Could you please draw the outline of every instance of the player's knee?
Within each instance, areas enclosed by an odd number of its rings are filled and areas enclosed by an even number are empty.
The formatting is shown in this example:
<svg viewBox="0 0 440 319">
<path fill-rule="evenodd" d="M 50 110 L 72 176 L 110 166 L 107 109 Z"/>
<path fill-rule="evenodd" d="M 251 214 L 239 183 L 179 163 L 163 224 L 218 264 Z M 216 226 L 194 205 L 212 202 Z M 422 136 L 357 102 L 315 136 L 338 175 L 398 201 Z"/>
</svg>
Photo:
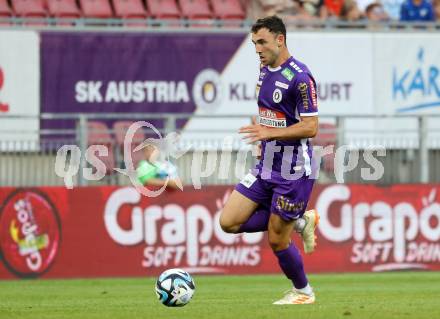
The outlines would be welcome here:
<svg viewBox="0 0 440 319">
<path fill-rule="evenodd" d="M 224 232 L 229 233 L 237 233 L 239 226 L 236 225 L 229 220 L 224 215 L 223 213 L 222 215 L 221 213 L 219 222 L 221 227 Z"/>
<path fill-rule="evenodd" d="M 271 234 L 269 233 L 268 239 L 270 247 L 271 247 L 273 251 L 278 251 L 282 250 L 287 249 L 290 243 L 290 240 L 287 240 L 277 234 Z"/>
</svg>

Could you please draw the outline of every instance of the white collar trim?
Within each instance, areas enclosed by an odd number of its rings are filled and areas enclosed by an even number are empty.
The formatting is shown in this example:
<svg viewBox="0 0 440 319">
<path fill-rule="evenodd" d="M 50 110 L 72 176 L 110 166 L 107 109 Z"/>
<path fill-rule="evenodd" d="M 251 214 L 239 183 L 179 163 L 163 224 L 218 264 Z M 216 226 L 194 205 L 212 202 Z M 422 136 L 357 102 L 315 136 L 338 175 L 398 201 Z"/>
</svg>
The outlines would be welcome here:
<svg viewBox="0 0 440 319">
<path fill-rule="evenodd" d="M 274 72 L 279 71 L 281 68 L 281 66 L 275 67 L 277 68 L 273 68 L 269 66 L 267 67 L 269 71 Z"/>
</svg>

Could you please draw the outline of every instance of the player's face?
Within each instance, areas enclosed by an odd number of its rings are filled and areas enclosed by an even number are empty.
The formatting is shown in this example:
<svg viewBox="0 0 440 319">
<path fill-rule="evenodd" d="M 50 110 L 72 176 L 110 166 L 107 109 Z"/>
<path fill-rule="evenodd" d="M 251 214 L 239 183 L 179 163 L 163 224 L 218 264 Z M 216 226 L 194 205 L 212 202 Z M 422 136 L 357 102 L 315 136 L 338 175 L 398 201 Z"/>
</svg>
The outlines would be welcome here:
<svg viewBox="0 0 440 319">
<path fill-rule="evenodd" d="M 258 33 L 252 33 L 252 41 L 255 45 L 256 53 L 259 55 L 260 61 L 264 66 L 273 66 L 276 62 L 280 54 L 280 48 L 284 40 L 282 35 L 277 35 L 271 32 L 266 28 L 262 28 L 256 32 Z"/>
</svg>

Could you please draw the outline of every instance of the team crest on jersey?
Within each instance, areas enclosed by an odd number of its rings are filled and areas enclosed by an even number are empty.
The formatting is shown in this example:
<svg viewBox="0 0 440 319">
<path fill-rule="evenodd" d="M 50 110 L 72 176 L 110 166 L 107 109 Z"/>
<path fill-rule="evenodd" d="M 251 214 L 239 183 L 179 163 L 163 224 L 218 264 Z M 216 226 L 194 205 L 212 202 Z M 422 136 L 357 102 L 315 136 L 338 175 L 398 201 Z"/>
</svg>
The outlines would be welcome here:
<svg viewBox="0 0 440 319">
<path fill-rule="evenodd" d="M 277 111 L 268 109 L 260 106 L 259 109 L 259 124 L 266 126 L 271 127 L 279 128 L 286 127 L 286 117 L 284 113 Z"/>
<path fill-rule="evenodd" d="M 277 103 L 281 102 L 282 98 L 282 91 L 280 89 L 276 88 L 273 92 L 273 100 L 276 104 Z"/>
</svg>

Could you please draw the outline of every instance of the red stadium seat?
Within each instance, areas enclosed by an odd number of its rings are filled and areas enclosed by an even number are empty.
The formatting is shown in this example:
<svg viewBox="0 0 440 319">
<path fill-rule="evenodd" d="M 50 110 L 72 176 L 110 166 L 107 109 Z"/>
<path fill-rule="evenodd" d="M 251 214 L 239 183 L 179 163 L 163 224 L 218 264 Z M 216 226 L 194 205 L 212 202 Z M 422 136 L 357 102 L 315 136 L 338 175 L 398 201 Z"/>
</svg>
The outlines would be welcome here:
<svg viewBox="0 0 440 319">
<path fill-rule="evenodd" d="M 313 140 L 313 144 L 315 145 L 324 147 L 334 145 L 333 152 L 336 152 L 337 142 L 337 129 L 334 124 L 326 123 L 320 123 L 319 126 L 318 134 Z M 333 172 L 334 166 L 334 153 L 330 155 L 325 155 L 322 159 L 322 163 L 324 171 L 329 172 Z"/>
<path fill-rule="evenodd" d="M 181 14 L 178 8 L 175 0 L 146 0 L 147 8 L 150 14 L 153 18 L 160 19 L 181 19 Z"/>
<path fill-rule="evenodd" d="M 113 147 L 114 142 L 111 136 L 108 128 L 106 124 L 98 121 L 90 121 L 87 123 L 88 131 L 88 145 L 103 145 L 107 147 L 108 151 L 108 156 L 101 156 L 94 154 L 105 164 L 106 168 L 106 173 L 110 174 L 114 172 L 113 169 L 115 166 L 115 160 Z"/>
<path fill-rule="evenodd" d="M 225 20 L 232 19 L 242 20 L 245 19 L 245 13 L 239 1 L 240 0 L 211 0 L 211 4 L 213 9 L 214 14 L 217 18 Z"/>
<path fill-rule="evenodd" d="M 7 0 L 0 0 L 0 17 L 8 17 L 12 16 L 12 11 L 9 7 Z"/>
<path fill-rule="evenodd" d="M 48 10 L 51 16 L 65 18 L 79 18 L 81 15 L 80 11 L 76 4 L 75 0 L 47 0 L 47 4 Z"/>
<path fill-rule="evenodd" d="M 89 18 L 109 18 L 113 17 L 113 13 L 110 5 L 109 0 L 80 0 L 80 3 L 82 11 L 84 15 L 84 17 Z"/>
<path fill-rule="evenodd" d="M 113 0 L 113 5 L 115 12 L 116 17 L 127 19 L 145 19 L 147 16 L 146 12 L 141 0 Z"/>
<path fill-rule="evenodd" d="M 124 142 L 127 130 L 134 123 L 130 121 L 118 121 L 113 124 L 113 128 L 115 136 L 117 150 L 121 153 L 121 159 L 125 155 L 123 154 L 124 150 Z M 130 144 L 131 154 L 134 166 L 136 167 L 137 163 L 144 157 L 142 150 L 134 152 L 133 153 L 133 149 L 143 142 L 145 139 L 145 135 L 142 129 L 138 129 L 134 134 L 133 139 Z"/>
<path fill-rule="evenodd" d="M 45 18 L 47 15 L 45 9 L 44 10 L 44 5 L 42 0 L 12 0 L 12 5 L 16 14 L 21 17 L 41 18 Z"/>
<path fill-rule="evenodd" d="M 212 19 L 213 15 L 210 9 L 209 4 L 207 0 L 179 0 L 179 1 L 183 16 L 189 19 Z"/>
</svg>

